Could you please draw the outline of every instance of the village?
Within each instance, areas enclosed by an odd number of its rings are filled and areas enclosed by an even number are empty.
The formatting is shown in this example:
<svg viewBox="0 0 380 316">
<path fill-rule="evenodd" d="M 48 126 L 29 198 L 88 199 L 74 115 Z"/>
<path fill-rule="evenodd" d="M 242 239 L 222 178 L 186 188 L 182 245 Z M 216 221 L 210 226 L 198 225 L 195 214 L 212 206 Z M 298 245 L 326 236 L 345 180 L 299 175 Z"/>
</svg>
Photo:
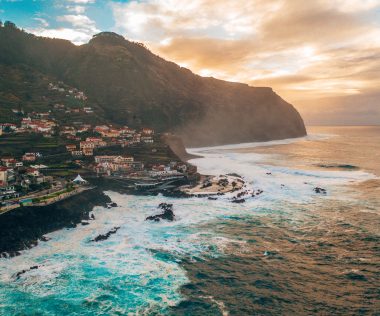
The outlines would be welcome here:
<svg viewBox="0 0 380 316">
<path fill-rule="evenodd" d="M 93 108 L 87 105 L 87 97 L 83 92 L 73 88 L 65 89 L 62 83 L 49 83 L 47 89 L 67 95 L 81 101 L 82 106 L 77 108 L 69 108 L 60 103 L 54 104 L 51 110 L 40 112 L 35 111 L 29 112 L 25 111 L 21 108 L 11 109 L 17 121 L 0 123 L 0 212 L 23 206 L 49 204 L 91 188 L 88 179 L 103 177 L 109 179 L 123 180 L 133 184 L 137 190 L 153 187 L 158 184 L 194 176 L 197 172 L 196 167 L 179 160 L 161 140 L 162 135 L 156 134 L 152 128 L 144 127 L 137 129 L 126 126 L 117 126 L 110 124 L 92 124 L 88 122 L 63 120 L 58 119 L 60 113 L 70 117 L 70 114 L 94 115 Z"/>
</svg>

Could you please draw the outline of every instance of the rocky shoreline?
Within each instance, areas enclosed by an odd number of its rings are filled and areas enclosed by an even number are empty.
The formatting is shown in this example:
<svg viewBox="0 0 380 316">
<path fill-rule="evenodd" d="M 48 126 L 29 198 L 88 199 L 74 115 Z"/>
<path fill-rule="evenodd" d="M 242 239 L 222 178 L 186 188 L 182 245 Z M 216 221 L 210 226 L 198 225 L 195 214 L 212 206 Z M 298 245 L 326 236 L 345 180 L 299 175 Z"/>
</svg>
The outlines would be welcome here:
<svg viewBox="0 0 380 316">
<path fill-rule="evenodd" d="M 46 206 L 27 206 L 18 208 L 2 214 L 0 214 L 0 258 L 5 258 L 19 255 L 20 251 L 32 248 L 40 242 L 45 242 L 49 240 L 45 235 L 54 231 L 66 228 L 72 228 L 78 225 L 87 225 L 88 221 L 95 220 L 94 215 L 90 213 L 95 206 L 112 207 L 114 204 L 104 191 L 113 191 L 126 194 L 141 195 L 149 195 L 161 193 L 166 196 L 182 198 L 187 196 L 178 190 L 169 190 L 150 192 L 140 192 L 132 189 L 127 185 L 123 185 L 118 182 L 103 178 L 95 178 L 90 181 L 94 188 L 68 198 Z"/>
<path fill-rule="evenodd" d="M 49 240 L 44 235 L 57 230 L 65 228 L 74 227 L 79 224 L 84 220 L 94 220 L 94 217 L 89 214 L 95 206 L 102 206 L 106 207 L 111 201 L 109 197 L 105 195 L 102 189 L 98 187 L 81 193 L 50 205 L 44 206 L 21 207 L 0 215 L 0 257 L 12 257 L 20 254 L 20 251 L 36 246 L 39 242 L 43 242 Z"/>
<path fill-rule="evenodd" d="M 45 235 L 54 231 L 66 228 L 72 228 L 78 225 L 88 225 L 90 220 L 96 220 L 91 212 L 96 205 L 111 208 L 117 206 L 103 191 L 113 191 L 124 194 L 143 195 L 154 195 L 161 194 L 167 197 L 180 198 L 199 197 L 218 200 L 219 195 L 227 194 L 226 198 L 233 203 L 244 203 L 247 196 L 255 196 L 261 194 L 262 190 L 254 191 L 248 190 L 245 181 L 238 175 L 230 174 L 225 176 L 213 177 L 202 176 L 198 182 L 189 187 L 193 189 L 185 189 L 180 185 L 170 189 L 142 192 L 131 189 L 130 185 L 122 185 L 121 183 L 104 178 L 95 178 L 90 181 L 94 188 L 47 206 L 28 206 L 19 208 L 0 215 L 0 259 L 19 255 L 21 250 L 32 248 L 40 242 L 45 242 L 49 240 Z M 146 220 L 158 221 L 161 219 L 174 220 L 173 205 L 168 205 L 164 203 L 158 207 L 165 211 Z M 110 236 L 99 236 L 99 241 L 107 238 Z"/>
</svg>

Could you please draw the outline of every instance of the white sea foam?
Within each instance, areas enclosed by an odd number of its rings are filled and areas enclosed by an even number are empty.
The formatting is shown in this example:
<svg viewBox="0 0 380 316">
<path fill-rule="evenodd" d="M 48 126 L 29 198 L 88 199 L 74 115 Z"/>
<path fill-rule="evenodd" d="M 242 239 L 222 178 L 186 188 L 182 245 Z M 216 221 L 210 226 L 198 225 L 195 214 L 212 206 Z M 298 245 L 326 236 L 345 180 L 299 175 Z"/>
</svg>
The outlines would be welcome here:
<svg viewBox="0 0 380 316">
<path fill-rule="evenodd" d="M 187 151 L 192 154 L 202 154 L 203 151 L 207 151 L 207 152 L 215 150 L 219 151 L 224 150 L 243 149 L 261 147 L 265 147 L 277 145 L 283 145 L 290 144 L 302 141 L 308 141 L 325 140 L 329 138 L 337 136 L 333 134 L 310 134 L 303 137 L 283 139 L 281 140 L 277 140 L 262 142 L 254 142 L 242 143 L 223 145 L 215 146 L 187 148 Z"/>
</svg>

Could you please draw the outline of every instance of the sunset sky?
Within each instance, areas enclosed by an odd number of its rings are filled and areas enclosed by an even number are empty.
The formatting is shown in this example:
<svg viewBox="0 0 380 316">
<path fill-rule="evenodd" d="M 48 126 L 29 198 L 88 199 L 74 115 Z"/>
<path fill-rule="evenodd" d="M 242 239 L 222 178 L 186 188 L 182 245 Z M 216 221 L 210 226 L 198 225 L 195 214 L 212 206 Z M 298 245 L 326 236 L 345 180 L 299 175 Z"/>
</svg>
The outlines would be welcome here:
<svg viewBox="0 0 380 316">
<path fill-rule="evenodd" d="M 96 0 L 0 0 L 0 20 L 12 20 L 21 28 L 38 35 L 68 39 L 77 44 L 84 44 L 96 33 L 107 30 L 116 32 L 131 40 L 143 42 L 154 52 L 189 69 L 198 74 L 233 81 L 245 82 L 253 86 L 271 86 L 280 95 L 298 108 L 308 124 L 380 124 L 380 0 L 248 0 L 194 0 L 190 1 L 176 0 L 114 1 Z"/>
</svg>

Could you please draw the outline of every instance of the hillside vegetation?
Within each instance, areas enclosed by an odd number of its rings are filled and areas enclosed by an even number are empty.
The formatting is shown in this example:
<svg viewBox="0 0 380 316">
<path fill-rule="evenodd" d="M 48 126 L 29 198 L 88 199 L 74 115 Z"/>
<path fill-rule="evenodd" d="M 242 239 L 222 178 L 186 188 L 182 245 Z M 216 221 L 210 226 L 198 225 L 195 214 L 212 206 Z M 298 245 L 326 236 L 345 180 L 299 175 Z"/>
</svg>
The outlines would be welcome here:
<svg viewBox="0 0 380 316">
<path fill-rule="evenodd" d="M 201 77 L 186 69 L 153 54 L 141 44 L 128 41 L 116 33 L 104 32 L 97 35 L 87 44 L 78 47 L 66 40 L 42 38 L 19 30 L 12 24 L 0 28 L 0 66 L 2 70 L 0 74 L 0 111 L 6 115 L 5 107 L 18 105 L 24 107 L 35 107 L 44 106 L 40 99 L 44 93 L 38 92 L 51 77 L 84 91 L 102 120 L 118 124 L 125 124 L 132 127 L 151 126 L 159 132 L 172 132 L 182 137 L 186 145 L 195 146 L 279 139 L 303 136 L 306 132 L 302 119 L 297 111 L 269 88 L 257 88 L 242 84 Z"/>
</svg>

